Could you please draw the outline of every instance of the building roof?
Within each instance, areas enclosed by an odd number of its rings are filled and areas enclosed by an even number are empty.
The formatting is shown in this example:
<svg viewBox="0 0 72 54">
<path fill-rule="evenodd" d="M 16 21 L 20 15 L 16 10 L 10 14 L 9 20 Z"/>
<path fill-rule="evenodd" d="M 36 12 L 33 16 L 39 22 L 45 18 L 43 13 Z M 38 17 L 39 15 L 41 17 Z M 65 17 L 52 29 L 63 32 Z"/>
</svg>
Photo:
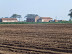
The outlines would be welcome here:
<svg viewBox="0 0 72 54">
<path fill-rule="evenodd" d="M 42 19 L 51 19 L 53 18 L 47 17 L 39 17 Z"/>
<path fill-rule="evenodd" d="M 2 20 L 18 20 L 15 18 L 2 18 Z"/>
</svg>

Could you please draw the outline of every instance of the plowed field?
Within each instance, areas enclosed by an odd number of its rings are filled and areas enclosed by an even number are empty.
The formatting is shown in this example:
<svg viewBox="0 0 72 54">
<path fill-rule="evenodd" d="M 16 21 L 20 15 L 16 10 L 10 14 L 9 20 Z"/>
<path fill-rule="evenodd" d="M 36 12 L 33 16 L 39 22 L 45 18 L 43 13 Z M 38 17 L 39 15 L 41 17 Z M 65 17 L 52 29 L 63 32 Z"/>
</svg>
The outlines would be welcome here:
<svg viewBox="0 0 72 54">
<path fill-rule="evenodd" d="M 18 25 L 14 24 L 9 25 L 11 24 L 9 24 L 5 25 L 7 24 L 3 25 L 0 25 L 0 54 L 72 54 L 72 24 L 16 24 Z"/>
</svg>

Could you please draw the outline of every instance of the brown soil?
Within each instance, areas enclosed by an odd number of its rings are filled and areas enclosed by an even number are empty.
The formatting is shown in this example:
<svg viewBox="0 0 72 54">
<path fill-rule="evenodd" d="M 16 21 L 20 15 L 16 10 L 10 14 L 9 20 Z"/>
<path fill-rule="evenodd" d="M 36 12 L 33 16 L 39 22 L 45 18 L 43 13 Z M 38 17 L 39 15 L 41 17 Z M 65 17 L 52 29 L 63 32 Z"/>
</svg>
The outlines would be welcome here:
<svg viewBox="0 0 72 54">
<path fill-rule="evenodd" d="M 11 24 L 12 25 L 8 24 L 6 25 L 0 25 L 0 54 L 72 54 L 72 24 L 18 24 L 17 25 L 13 24 L 15 25 Z"/>
</svg>

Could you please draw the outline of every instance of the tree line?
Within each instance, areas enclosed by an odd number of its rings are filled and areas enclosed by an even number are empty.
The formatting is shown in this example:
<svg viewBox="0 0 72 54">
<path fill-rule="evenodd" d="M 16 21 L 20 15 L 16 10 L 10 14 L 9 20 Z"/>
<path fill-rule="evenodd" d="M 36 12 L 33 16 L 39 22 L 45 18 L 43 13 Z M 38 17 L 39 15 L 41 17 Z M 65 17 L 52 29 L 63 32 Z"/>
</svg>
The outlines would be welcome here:
<svg viewBox="0 0 72 54">
<path fill-rule="evenodd" d="M 28 14 L 23 18 L 33 18 L 40 15 L 36 14 Z M 13 14 L 10 18 L 19 18 L 19 22 L 21 17 L 22 19 L 22 16 L 17 14 Z M 70 13 L 67 15 L 70 16 L 70 17 L 69 21 L 72 21 L 72 9 L 69 10 Z"/>
<path fill-rule="evenodd" d="M 40 15 L 35 14 L 28 14 L 23 18 L 35 18 L 35 17 Z M 22 16 L 17 14 L 13 14 L 10 18 L 19 18 L 19 22 L 21 17 L 22 19 Z"/>
</svg>

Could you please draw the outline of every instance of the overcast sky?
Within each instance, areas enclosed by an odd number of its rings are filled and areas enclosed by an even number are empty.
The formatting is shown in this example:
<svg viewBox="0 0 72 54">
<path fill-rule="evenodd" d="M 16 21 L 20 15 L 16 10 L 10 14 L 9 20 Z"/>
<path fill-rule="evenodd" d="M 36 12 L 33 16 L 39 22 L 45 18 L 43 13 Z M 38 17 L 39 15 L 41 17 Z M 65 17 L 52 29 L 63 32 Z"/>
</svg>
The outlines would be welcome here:
<svg viewBox="0 0 72 54">
<path fill-rule="evenodd" d="M 18 14 L 22 15 L 22 21 L 24 17 L 26 14 L 37 14 L 42 17 L 52 17 L 54 19 L 61 19 L 68 20 L 69 18 L 68 14 L 70 9 L 72 8 L 71 4 L 72 6 L 72 0 L 0 0 L 0 17 L 9 17 L 13 14 Z"/>
</svg>

